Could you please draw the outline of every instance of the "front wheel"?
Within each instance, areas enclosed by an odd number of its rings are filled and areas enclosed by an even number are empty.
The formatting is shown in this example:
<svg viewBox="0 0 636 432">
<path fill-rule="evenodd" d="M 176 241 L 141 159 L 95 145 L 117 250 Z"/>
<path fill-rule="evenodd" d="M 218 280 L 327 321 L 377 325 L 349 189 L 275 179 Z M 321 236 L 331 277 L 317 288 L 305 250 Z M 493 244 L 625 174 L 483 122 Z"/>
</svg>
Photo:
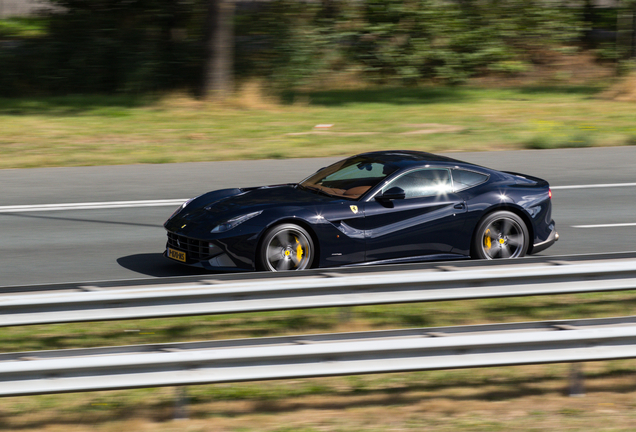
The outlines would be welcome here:
<svg viewBox="0 0 636 432">
<path fill-rule="evenodd" d="M 528 230 L 523 220 L 517 215 L 508 211 L 497 211 L 485 217 L 479 224 L 475 232 L 473 240 L 472 255 L 475 258 L 486 259 L 506 259 L 522 257 L 526 254 L 529 246 L 529 235 Z"/>
<path fill-rule="evenodd" d="M 300 270 L 310 268 L 314 257 L 314 247 L 312 239 L 308 232 L 300 226 L 293 224 L 283 224 L 274 227 L 266 232 L 261 243 L 259 254 L 259 269 L 269 271 L 277 271 Z"/>
</svg>

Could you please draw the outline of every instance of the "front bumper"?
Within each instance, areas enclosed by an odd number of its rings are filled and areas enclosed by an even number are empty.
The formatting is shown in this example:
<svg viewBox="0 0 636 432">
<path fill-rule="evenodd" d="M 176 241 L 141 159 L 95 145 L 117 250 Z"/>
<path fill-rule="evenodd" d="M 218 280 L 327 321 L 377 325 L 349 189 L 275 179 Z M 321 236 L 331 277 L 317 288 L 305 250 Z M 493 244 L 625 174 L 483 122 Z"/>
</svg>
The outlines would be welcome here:
<svg viewBox="0 0 636 432">
<path fill-rule="evenodd" d="M 553 228 L 546 240 L 535 244 L 533 246 L 531 253 L 534 254 L 538 253 L 548 248 L 554 244 L 559 239 L 559 235 L 556 230 L 555 224 L 553 221 L 552 224 Z"/>
<path fill-rule="evenodd" d="M 196 260 L 187 260 L 186 262 L 182 262 L 169 257 L 166 249 L 163 253 L 163 256 L 173 262 L 212 271 L 229 271 L 233 272 L 238 271 L 247 271 L 247 269 L 237 267 L 225 253 L 208 260 L 194 261 Z"/>
<path fill-rule="evenodd" d="M 175 262 L 209 270 L 238 270 L 239 268 L 224 249 L 214 242 L 196 239 L 184 236 L 168 231 L 168 239 L 163 256 Z M 170 257 L 168 253 L 168 249 L 185 254 L 185 260 L 181 260 Z"/>
</svg>

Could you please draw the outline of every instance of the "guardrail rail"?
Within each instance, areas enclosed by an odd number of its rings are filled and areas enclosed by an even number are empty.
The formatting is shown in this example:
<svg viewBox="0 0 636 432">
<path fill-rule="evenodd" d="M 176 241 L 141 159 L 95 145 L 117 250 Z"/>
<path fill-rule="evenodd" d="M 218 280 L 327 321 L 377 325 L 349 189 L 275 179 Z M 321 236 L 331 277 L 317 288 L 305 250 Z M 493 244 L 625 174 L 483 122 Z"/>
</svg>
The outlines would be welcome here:
<svg viewBox="0 0 636 432">
<path fill-rule="evenodd" d="M 379 373 L 546 363 L 591 361 L 636 358 L 636 316 L 618 318 L 501 324 L 333 334 L 309 335 L 252 339 L 46 351 L 0 354 L 0 396 L 12 396 L 85 391 L 230 382 L 356 374 Z"/>
<path fill-rule="evenodd" d="M 297 276 L 273 278 L 188 284 L 177 284 L 146 287 L 142 286 L 108 288 L 87 286 L 80 291 L 68 292 L 54 291 L 19 294 L 2 294 L 0 306 L 0 327 L 9 326 L 91 321 L 166 317 L 331 307 L 505 297 L 627 290 L 636 289 L 636 259 L 578 263 L 555 262 L 527 265 L 486 266 L 478 268 L 456 269 L 450 266 L 414 271 L 382 271 L 353 274 L 326 272 L 316 276 Z"/>
</svg>

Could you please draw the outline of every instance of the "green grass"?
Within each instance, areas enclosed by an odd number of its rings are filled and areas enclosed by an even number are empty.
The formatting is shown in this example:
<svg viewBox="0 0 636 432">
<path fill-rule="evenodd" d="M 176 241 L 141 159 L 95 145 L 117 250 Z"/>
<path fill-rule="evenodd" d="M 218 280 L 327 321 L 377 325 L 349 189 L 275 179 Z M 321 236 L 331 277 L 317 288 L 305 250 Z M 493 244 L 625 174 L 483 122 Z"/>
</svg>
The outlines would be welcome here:
<svg viewBox="0 0 636 432">
<path fill-rule="evenodd" d="M 5 39 L 21 39 L 39 37 L 44 35 L 46 31 L 46 19 L 38 17 L 10 17 L 8 18 L 0 19 L 0 40 Z"/>
<path fill-rule="evenodd" d="M 548 87 L 544 86 L 501 89 L 457 87 L 384 88 L 364 90 L 309 92 L 283 95 L 281 103 L 259 96 L 239 96 L 225 103 L 204 103 L 185 96 L 75 96 L 71 97 L 0 99 L 0 168 L 10 168 L 233 160 L 246 159 L 340 156 L 378 149 L 413 149 L 436 152 L 627 145 L 634 143 L 636 112 L 630 103 L 593 99 L 599 88 L 591 86 L 565 87 Z M 334 124 L 328 130 L 314 130 L 316 124 Z"/>
</svg>

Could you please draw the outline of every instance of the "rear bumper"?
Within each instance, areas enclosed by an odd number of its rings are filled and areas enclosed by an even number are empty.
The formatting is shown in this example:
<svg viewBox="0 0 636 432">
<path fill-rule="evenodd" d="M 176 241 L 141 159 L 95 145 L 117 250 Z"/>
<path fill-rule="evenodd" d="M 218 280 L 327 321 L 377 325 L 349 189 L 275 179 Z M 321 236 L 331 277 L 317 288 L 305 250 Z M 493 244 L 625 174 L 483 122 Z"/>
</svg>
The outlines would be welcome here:
<svg viewBox="0 0 636 432">
<path fill-rule="evenodd" d="M 548 248 L 554 244 L 559 239 L 559 235 L 556 230 L 555 224 L 553 221 L 551 224 L 553 228 L 546 240 L 538 243 L 534 244 L 531 252 L 533 254 L 538 253 Z"/>
</svg>

